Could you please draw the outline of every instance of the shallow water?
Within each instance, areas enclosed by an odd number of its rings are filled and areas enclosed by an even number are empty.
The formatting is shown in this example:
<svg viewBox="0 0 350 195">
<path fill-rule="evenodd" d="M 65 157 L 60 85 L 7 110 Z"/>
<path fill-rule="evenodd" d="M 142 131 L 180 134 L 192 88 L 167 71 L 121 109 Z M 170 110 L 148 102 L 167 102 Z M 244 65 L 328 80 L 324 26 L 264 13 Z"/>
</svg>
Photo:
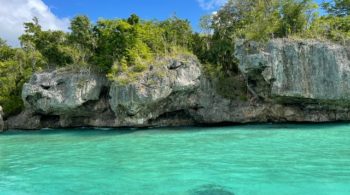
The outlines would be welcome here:
<svg viewBox="0 0 350 195">
<path fill-rule="evenodd" d="M 48 130 L 37 132 L 10 132 L 0 135 L 0 191 L 2 195 L 13 194 L 116 194 L 206 194 L 214 195 L 279 194 L 299 194 L 335 195 L 350 194 L 350 124 L 322 124 L 318 125 L 252 125 L 231 127 L 209 128 L 190 127 L 186 128 L 160 129 L 134 131 L 130 130 Z"/>
</svg>

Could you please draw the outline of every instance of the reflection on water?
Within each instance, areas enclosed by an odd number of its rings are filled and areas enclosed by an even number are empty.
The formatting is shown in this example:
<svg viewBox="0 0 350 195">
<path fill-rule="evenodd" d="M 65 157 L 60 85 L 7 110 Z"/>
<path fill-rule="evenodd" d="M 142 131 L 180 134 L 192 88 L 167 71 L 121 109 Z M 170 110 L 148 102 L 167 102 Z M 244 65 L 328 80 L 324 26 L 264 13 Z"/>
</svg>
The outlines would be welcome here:
<svg viewBox="0 0 350 195">
<path fill-rule="evenodd" d="M 350 194 L 350 125 L 343 124 L 295 125 L 297 124 L 269 125 L 265 124 L 215 128 L 190 127 L 182 128 L 170 128 L 139 130 L 84 129 L 80 130 L 51 130 L 24 132 L 12 131 L 0 135 L 0 194 L 141 194 L 213 194 L 217 195 L 242 194 L 333 194 L 337 195 Z"/>
</svg>

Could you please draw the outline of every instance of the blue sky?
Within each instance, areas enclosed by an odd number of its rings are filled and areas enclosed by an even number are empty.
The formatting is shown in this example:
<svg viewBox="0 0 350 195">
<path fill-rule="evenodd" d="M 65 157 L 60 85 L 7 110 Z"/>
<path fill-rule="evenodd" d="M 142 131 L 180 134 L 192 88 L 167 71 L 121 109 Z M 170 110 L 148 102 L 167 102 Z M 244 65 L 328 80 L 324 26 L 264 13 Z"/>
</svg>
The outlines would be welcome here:
<svg viewBox="0 0 350 195">
<path fill-rule="evenodd" d="M 170 17 L 175 14 L 179 17 L 189 19 L 195 31 L 199 29 L 198 25 L 200 17 L 217 9 L 228 0 L 0 0 L 0 37 L 6 40 L 12 46 L 19 46 L 18 38 L 24 31 L 23 23 L 31 21 L 33 17 L 37 17 L 43 29 L 62 30 L 67 31 L 69 26 L 69 20 L 73 17 L 80 14 L 87 15 L 93 21 L 97 21 L 98 18 L 126 18 L 134 13 L 145 19 L 155 19 L 162 20 Z"/>
<path fill-rule="evenodd" d="M 208 0 L 204 1 L 194 0 L 98 0 L 58 0 L 43 0 L 50 7 L 51 11 L 59 17 L 68 17 L 70 18 L 78 14 L 84 14 L 89 16 L 94 21 L 101 17 L 106 18 L 125 18 L 134 13 L 146 19 L 158 19 L 160 20 L 165 19 L 175 14 L 179 17 L 189 19 L 194 28 L 198 28 L 198 22 L 200 17 L 205 14 L 210 13 L 218 8 L 218 6 L 224 2 L 224 0 L 213 1 Z"/>
<path fill-rule="evenodd" d="M 43 0 L 50 8 L 53 13 L 62 18 L 66 16 L 70 18 L 78 14 L 84 14 L 89 16 L 94 21 L 101 17 L 106 18 L 125 18 L 134 13 L 146 19 L 165 19 L 171 16 L 175 13 L 178 17 L 189 19 L 192 25 L 195 29 L 198 29 L 200 17 L 204 15 L 212 12 L 218 9 L 220 5 L 224 4 L 227 0 L 72 0 Z M 320 2 L 323 0 L 318 0 L 316 1 Z"/>
<path fill-rule="evenodd" d="M 67 31 L 69 26 L 69 20 L 73 17 L 80 14 L 87 15 L 93 22 L 100 18 L 126 18 L 134 13 L 145 19 L 153 19 L 162 20 L 170 17 L 175 14 L 179 17 L 189 19 L 194 30 L 199 31 L 199 20 L 201 16 L 211 13 L 216 10 L 228 0 L 0 0 L 0 37 L 4 39 L 11 45 L 16 47 L 19 46 L 18 37 L 24 32 L 23 23 L 31 21 L 33 17 L 38 17 L 41 25 L 44 29 L 61 30 Z M 320 2 L 324 0 L 316 0 Z"/>
</svg>

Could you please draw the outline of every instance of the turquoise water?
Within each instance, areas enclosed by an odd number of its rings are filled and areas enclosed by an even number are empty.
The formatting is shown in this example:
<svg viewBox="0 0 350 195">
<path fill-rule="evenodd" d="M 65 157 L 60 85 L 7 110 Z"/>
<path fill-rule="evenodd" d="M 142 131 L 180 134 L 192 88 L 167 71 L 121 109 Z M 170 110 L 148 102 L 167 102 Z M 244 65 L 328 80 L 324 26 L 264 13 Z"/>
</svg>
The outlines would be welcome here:
<svg viewBox="0 0 350 195">
<path fill-rule="evenodd" d="M 324 124 L 320 125 L 255 125 L 214 128 L 201 128 L 197 127 L 185 128 L 143 130 L 138 131 L 126 130 L 47 130 L 36 132 L 10 132 L 0 135 L 0 194 L 36 194 L 143 194 L 194 194 L 227 195 L 264 194 L 271 195 L 278 194 L 335 195 L 350 194 L 350 124 Z"/>
</svg>

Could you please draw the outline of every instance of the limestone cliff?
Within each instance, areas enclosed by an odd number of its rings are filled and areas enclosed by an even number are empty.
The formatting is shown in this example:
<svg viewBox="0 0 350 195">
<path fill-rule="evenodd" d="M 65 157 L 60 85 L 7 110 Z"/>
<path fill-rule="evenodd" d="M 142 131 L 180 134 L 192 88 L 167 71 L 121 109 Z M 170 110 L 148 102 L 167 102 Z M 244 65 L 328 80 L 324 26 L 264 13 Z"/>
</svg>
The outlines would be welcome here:
<svg viewBox="0 0 350 195">
<path fill-rule="evenodd" d="M 199 61 L 193 55 L 184 55 L 166 59 L 161 59 L 154 65 L 140 75 L 136 81 L 131 81 L 127 83 L 119 83 L 118 81 L 108 82 L 104 75 L 98 75 L 87 71 L 77 72 L 73 73 L 69 71 L 60 70 L 52 72 L 40 73 L 34 75 L 24 86 L 22 96 L 26 109 L 19 115 L 8 119 L 7 123 L 9 129 L 35 129 L 48 127 L 52 128 L 89 126 L 98 127 L 143 127 L 154 126 L 185 125 L 195 124 L 188 112 L 192 108 L 196 107 L 196 91 L 200 85 L 200 79 L 201 73 Z"/>
<path fill-rule="evenodd" d="M 23 86 L 22 95 L 26 107 L 29 108 L 37 113 L 47 115 L 68 115 L 73 116 L 77 114 L 81 115 L 90 114 L 92 110 L 85 112 L 83 105 L 93 101 L 99 101 L 103 87 L 107 86 L 107 81 L 104 76 L 95 74 L 88 71 L 82 71 L 74 72 L 59 70 L 54 72 L 46 73 L 34 74 L 30 80 Z"/>
<path fill-rule="evenodd" d="M 36 74 L 24 85 L 22 97 L 26 108 L 19 116 L 9 118 L 6 122 L 9 129 L 30 129 L 92 126 L 93 127 L 142 127 L 205 124 L 263 122 L 312 122 L 345 121 L 350 120 L 350 51 L 349 47 L 328 43 L 309 40 L 299 41 L 284 39 L 277 39 L 264 44 L 239 42 L 236 46 L 236 56 L 240 62 L 239 67 L 242 79 L 237 81 L 234 85 L 248 87 L 243 95 L 249 97 L 245 100 L 241 98 L 224 98 L 218 93 L 216 78 L 208 78 L 201 70 L 201 65 L 195 56 L 184 55 L 160 60 L 139 76 L 138 80 L 126 83 L 107 81 L 104 75 L 96 74 L 86 71 L 75 72 L 58 70 L 53 72 Z"/>
<path fill-rule="evenodd" d="M 263 77 L 259 86 L 268 86 L 267 94 L 272 97 L 270 98 L 290 101 L 297 100 L 310 100 L 313 102 L 321 102 L 332 103 L 349 104 L 350 96 L 350 47 L 346 47 L 339 45 L 311 40 L 295 41 L 291 41 L 287 39 L 278 39 L 270 41 L 267 45 L 261 45 L 254 43 L 239 43 L 236 47 L 236 55 L 240 62 L 240 70 L 252 80 L 256 80 Z"/>
<path fill-rule="evenodd" d="M 138 80 L 125 85 L 114 82 L 111 85 L 109 95 L 111 100 L 109 100 L 111 108 L 116 115 L 116 126 L 122 126 L 168 125 L 168 123 L 176 125 L 177 123 L 182 124 L 193 124 L 191 118 L 188 114 L 189 110 L 196 106 L 196 92 L 200 85 L 200 77 L 201 75 L 200 64 L 194 56 L 188 56 L 184 55 L 176 58 L 164 59 L 160 61 L 158 65 L 151 66 L 151 70 L 144 73 Z"/>
</svg>

